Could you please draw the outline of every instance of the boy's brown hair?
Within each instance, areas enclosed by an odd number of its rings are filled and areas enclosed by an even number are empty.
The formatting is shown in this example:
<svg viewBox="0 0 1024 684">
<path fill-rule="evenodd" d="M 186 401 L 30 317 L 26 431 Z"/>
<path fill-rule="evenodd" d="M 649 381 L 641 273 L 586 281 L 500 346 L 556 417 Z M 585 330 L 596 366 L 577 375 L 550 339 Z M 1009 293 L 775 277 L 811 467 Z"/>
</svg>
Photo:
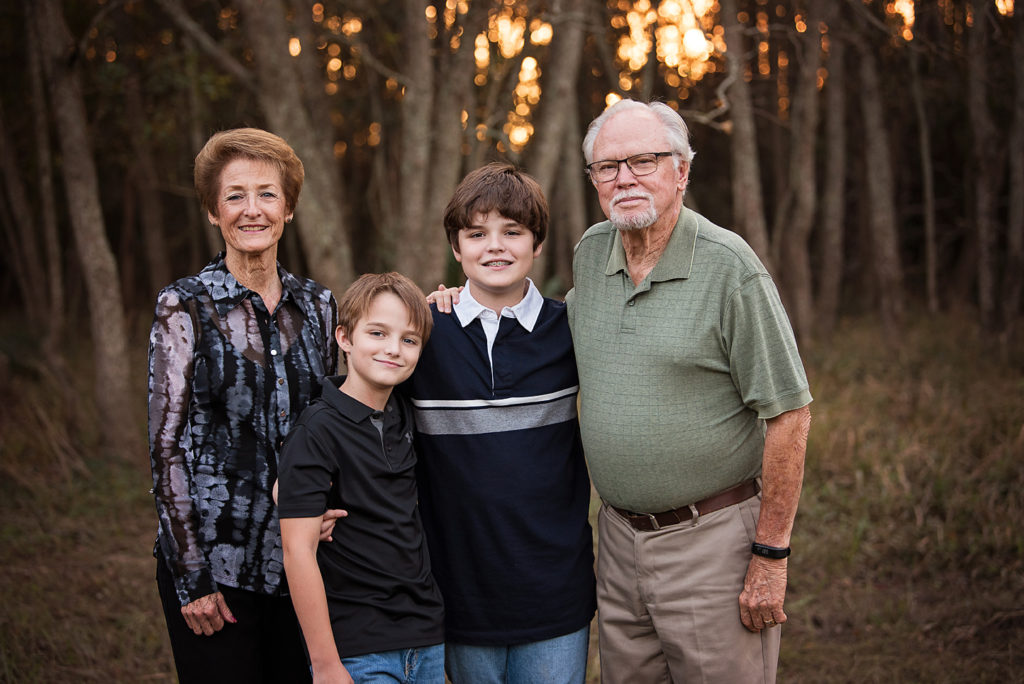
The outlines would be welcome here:
<svg viewBox="0 0 1024 684">
<path fill-rule="evenodd" d="M 433 323 L 432 315 L 425 295 L 419 287 L 408 278 L 396 272 L 388 272 L 377 274 L 365 274 L 361 276 L 348 287 L 338 303 L 338 326 L 349 336 L 358 321 L 367 315 L 376 297 L 384 293 L 392 293 L 402 301 L 408 312 L 411 323 L 424 345 L 429 338 Z"/>
<path fill-rule="evenodd" d="M 445 210 L 444 225 L 447 239 L 455 251 L 459 251 L 458 240 L 459 230 L 471 228 L 474 218 L 481 213 L 486 214 L 493 211 L 524 226 L 533 234 L 535 248 L 543 242 L 547 234 L 549 219 L 548 204 L 538 183 L 533 177 L 510 164 L 502 162 L 493 162 L 469 173 L 456 188 Z"/>
</svg>

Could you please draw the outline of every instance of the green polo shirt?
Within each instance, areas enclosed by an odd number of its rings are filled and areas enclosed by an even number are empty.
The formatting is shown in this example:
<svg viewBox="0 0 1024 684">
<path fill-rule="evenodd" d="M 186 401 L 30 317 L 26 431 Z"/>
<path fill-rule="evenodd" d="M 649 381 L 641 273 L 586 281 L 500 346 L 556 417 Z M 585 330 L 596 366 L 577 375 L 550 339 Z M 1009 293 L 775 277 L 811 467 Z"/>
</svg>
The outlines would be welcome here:
<svg viewBox="0 0 1024 684">
<path fill-rule="evenodd" d="M 580 380 L 580 420 L 585 451 L 593 482 L 600 496 L 610 504 L 638 512 L 658 512 L 690 504 L 760 474 L 764 442 L 764 420 L 807 405 L 812 399 L 791 326 L 770 275 L 742 238 L 684 207 L 660 261 L 639 286 L 632 285 L 619 232 L 608 221 L 589 228 L 574 250 L 574 288 L 566 297 Z"/>
</svg>

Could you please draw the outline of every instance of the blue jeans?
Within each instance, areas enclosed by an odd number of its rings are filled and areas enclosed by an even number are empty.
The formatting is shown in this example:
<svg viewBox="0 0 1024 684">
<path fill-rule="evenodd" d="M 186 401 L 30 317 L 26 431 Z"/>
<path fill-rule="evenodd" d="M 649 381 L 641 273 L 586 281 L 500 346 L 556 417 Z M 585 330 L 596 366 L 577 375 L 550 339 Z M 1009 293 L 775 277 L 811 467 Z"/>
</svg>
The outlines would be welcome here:
<svg viewBox="0 0 1024 684">
<path fill-rule="evenodd" d="M 373 653 L 343 658 L 342 662 L 356 684 L 444 684 L 444 644 L 432 646 Z"/>
<path fill-rule="evenodd" d="M 589 641 L 589 625 L 575 632 L 546 640 L 509 646 L 478 646 L 461 644 L 446 642 L 446 669 L 451 682 L 457 684 L 581 684 L 585 682 Z"/>
</svg>

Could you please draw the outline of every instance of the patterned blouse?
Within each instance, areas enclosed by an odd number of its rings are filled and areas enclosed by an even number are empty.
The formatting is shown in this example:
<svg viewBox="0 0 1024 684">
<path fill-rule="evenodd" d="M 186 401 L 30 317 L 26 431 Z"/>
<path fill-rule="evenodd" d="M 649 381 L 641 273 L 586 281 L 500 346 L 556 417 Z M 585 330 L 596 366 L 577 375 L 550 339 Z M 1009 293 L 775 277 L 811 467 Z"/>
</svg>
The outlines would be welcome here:
<svg viewBox="0 0 1024 684">
<path fill-rule="evenodd" d="M 148 411 L 150 456 L 159 524 L 154 554 L 167 560 L 182 605 L 216 591 L 220 584 L 269 595 L 285 591 L 278 515 L 272 497 L 280 445 L 294 422 L 319 390 L 319 378 L 337 373 L 337 351 L 334 333 L 338 314 L 332 293 L 312 280 L 297 278 L 277 265 L 284 292 L 275 313 L 269 313 L 260 295 L 240 285 L 226 268 L 223 252 L 196 275 L 179 280 L 159 292 L 150 338 Z"/>
</svg>

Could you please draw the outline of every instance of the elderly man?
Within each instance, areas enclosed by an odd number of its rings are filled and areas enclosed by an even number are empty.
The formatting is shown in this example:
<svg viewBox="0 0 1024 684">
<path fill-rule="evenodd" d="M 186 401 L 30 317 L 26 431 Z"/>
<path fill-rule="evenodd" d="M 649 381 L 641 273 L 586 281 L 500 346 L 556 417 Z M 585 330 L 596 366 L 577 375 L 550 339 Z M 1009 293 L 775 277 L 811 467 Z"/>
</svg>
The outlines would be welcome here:
<svg viewBox="0 0 1024 684">
<path fill-rule="evenodd" d="M 590 227 L 574 250 L 574 289 L 567 297 L 581 387 L 581 428 L 592 480 L 604 503 L 599 514 L 598 605 L 602 681 L 608 682 L 772 682 L 775 678 L 786 585 L 790 537 L 801 488 L 811 397 L 790 324 L 770 275 L 743 239 L 682 206 L 693 154 L 683 120 L 667 105 L 623 100 L 608 108 L 590 126 L 583 145 L 588 171 L 608 221 Z"/>
</svg>

